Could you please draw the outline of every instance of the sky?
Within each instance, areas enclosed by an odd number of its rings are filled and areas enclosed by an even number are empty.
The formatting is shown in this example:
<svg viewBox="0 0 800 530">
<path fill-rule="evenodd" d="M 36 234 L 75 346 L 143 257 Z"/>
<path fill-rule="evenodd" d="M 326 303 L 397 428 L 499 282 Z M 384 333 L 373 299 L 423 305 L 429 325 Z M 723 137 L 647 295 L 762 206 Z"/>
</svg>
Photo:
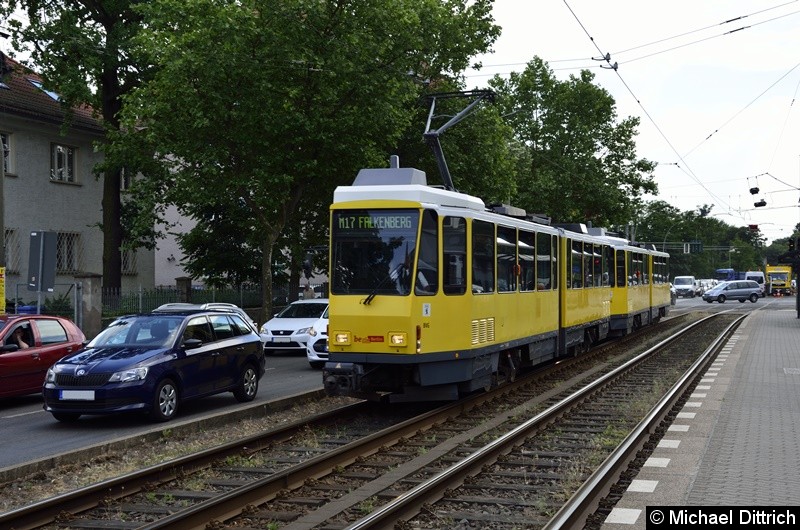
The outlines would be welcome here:
<svg viewBox="0 0 800 530">
<path fill-rule="evenodd" d="M 538 55 L 562 81 L 586 68 L 595 74 L 594 82 L 615 98 L 618 119 L 638 115 L 637 156 L 659 163 L 653 175 L 660 189 L 657 197 L 683 211 L 697 210 L 700 205 L 713 205 L 711 215 L 733 226 L 756 224 L 767 241 L 789 237 L 800 218 L 800 76 L 800 1 L 748 0 L 672 0 L 668 2 L 633 0 L 494 0 L 493 17 L 503 31 L 490 53 L 476 58 L 484 68 L 466 72 L 467 88 L 482 88 L 495 73 L 504 77 L 523 70 L 527 62 Z M 767 206 L 753 206 L 763 199 Z"/>
</svg>

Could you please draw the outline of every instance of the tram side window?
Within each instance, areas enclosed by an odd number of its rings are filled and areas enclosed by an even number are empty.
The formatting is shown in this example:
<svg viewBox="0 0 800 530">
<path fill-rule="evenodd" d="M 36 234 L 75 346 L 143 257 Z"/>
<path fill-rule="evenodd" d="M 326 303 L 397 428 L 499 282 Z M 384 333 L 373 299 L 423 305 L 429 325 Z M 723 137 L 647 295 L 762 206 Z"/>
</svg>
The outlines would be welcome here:
<svg viewBox="0 0 800 530">
<path fill-rule="evenodd" d="M 626 256 L 628 279 L 628 285 L 631 286 L 636 285 L 636 279 L 634 266 L 633 253 L 631 252 L 626 252 Z"/>
<path fill-rule="evenodd" d="M 631 252 L 632 259 L 632 263 L 633 279 L 634 285 L 642 285 L 644 281 L 643 274 L 643 266 L 642 257 L 641 253 L 635 252 Z"/>
<path fill-rule="evenodd" d="M 537 264 L 536 251 L 536 234 L 532 232 L 528 232 L 520 230 L 519 237 L 518 247 L 520 271 L 520 291 L 532 291 L 536 290 L 536 272 Z"/>
<path fill-rule="evenodd" d="M 664 280 L 662 275 L 663 267 L 663 258 L 660 256 L 653 256 L 653 284 L 662 284 Z"/>
<path fill-rule="evenodd" d="M 559 284 L 559 238 L 556 236 L 550 236 L 551 244 L 551 254 L 550 252 L 551 260 L 551 275 L 550 289 L 557 289 Z"/>
<path fill-rule="evenodd" d="M 466 259 L 467 253 L 467 238 L 466 219 L 458 217 L 444 217 L 442 225 L 443 259 L 443 290 L 446 295 L 462 295 L 466 293 L 467 279 Z"/>
<path fill-rule="evenodd" d="M 602 245 L 596 244 L 593 247 L 593 286 L 598 287 L 603 285 L 603 260 Z"/>
<path fill-rule="evenodd" d="M 497 284 L 498 292 L 511 292 L 516 291 L 516 269 L 517 259 L 516 250 L 517 242 L 516 229 L 508 227 L 498 226 L 497 231 Z"/>
<path fill-rule="evenodd" d="M 616 250 L 616 276 L 617 280 L 616 283 L 618 287 L 624 287 L 628 285 L 628 280 L 626 276 L 626 254 L 627 254 L 625 250 Z"/>
<path fill-rule="evenodd" d="M 417 266 L 417 276 L 415 284 L 415 294 L 422 295 L 432 295 L 436 293 L 438 289 L 438 277 L 439 273 L 438 258 L 438 216 L 436 212 L 432 210 L 425 210 L 422 219 L 422 224 Z"/>
<path fill-rule="evenodd" d="M 589 288 L 593 286 L 593 245 L 589 243 L 584 243 L 583 265 L 584 277 L 584 288 Z"/>
<path fill-rule="evenodd" d="M 612 271 L 613 264 L 615 263 L 614 254 L 614 248 L 607 246 L 604 249 L 605 258 L 603 264 L 603 285 L 608 286 L 614 287 L 616 282 L 615 281 L 615 277 Z"/>
<path fill-rule="evenodd" d="M 494 224 L 477 220 L 473 220 L 472 227 L 472 289 L 473 293 L 488 293 L 494 291 L 495 238 L 495 229 Z"/>
<path fill-rule="evenodd" d="M 663 256 L 654 256 L 654 266 L 655 270 L 654 272 L 655 276 L 654 276 L 656 283 L 663 284 L 668 282 L 668 277 L 667 258 Z"/>
<path fill-rule="evenodd" d="M 643 281 L 645 285 L 651 283 L 651 270 L 650 263 L 651 255 L 644 254 L 640 257 L 642 257 L 643 271 Z"/>
<path fill-rule="evenodd" d="M 573 288 L 583 288 L 583 244 L 579 241 L 568 240 L 568 245 L 571 250 L 570 265 L 570 270 L 571 276 L 569 285 Z"/>
<path fill-rule="evenodd" d="M 662 259 L 658 256 L 651 256 L 652 262 L 652 284 L 662 284 L 661 275 L 661 266 L 660 260 Z"/>
<path fill-rule="evenodd" d="M 551 235 L 543 233 L 536 233 L 536 290 L 548 290 L 552 289 L 552 273 L 554 266 L 554 254 L 552 254 L 551 241 Z"/>
</svg>

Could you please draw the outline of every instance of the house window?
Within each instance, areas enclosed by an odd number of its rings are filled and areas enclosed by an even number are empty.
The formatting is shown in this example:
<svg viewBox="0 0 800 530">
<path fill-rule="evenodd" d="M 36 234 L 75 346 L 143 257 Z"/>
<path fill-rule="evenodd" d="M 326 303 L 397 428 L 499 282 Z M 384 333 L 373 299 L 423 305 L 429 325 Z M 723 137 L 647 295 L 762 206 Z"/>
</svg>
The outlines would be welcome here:
<svg viewBox="0 0 800 530">
<path fill-rule="evenodd" d="M 3 132 L 0 135 L 0 140 L 2 143 L 2 161 L 5 173 L 8 174 L 12 173 L 11 161 L 10 152 L 10 134 Z"/>
<path fill-rule="evenodd" d="M 80 237 L 78 233 L 64 232 L 57 233 L 56 258 L 56 271 L 59 273 L 73 273 L 79 271 L 79 249 Z"/>
<path fill-rule="evenodd" d="M 51 169 L 51 180 L 66 182 L 75 182 L 75 157 L 76 149 L 72 147 L 58 144 L 52 144 Z"/>
<path fill-rule="evenodd" d="M 28 78 L 28 80 L 31 84 L 39 89 L 46 94 L 55 101 L 60 101 L 60 96 L 56 92 L 49 90 L 45 89 L 42 82 L 34 79 Z"/>
<path fill-rule="evenodd" d="M 133 250 L 122 249 L 121 254 L 121 273 L 125 275 L 136 275 L 136 252 Z"/>
</svg>

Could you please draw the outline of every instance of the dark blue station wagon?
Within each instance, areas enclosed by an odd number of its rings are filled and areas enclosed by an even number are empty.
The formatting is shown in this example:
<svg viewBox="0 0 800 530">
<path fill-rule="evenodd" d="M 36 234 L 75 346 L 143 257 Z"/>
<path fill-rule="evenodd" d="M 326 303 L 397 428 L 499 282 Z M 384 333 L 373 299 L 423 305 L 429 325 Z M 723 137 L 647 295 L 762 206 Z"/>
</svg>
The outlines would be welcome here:
<svg viewBox="0 0 800 530">
<path fill-rule="evenodd" d="M 157 422 L 173 419 L 183 401 L 230 391 L 240 403 L 251 401 L 257 394 L 259 381 L 265 372 L 265 360 L 261 338 L 238 314 L 228 311 L 157 312 L 119 317 L 82 349 L 59 360 L 48 370 L 43 388 L 44 408 L 60 421 L 75 421 L 82 415 L 95 415 L 128 412 L 145 413 Z"/>
</svg>

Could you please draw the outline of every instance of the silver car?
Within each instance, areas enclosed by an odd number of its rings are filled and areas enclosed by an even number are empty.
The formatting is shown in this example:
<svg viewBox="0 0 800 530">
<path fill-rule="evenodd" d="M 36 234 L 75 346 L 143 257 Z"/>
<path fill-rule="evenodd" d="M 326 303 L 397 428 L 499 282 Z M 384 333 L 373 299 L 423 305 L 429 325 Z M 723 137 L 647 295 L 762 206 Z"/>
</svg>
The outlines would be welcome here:
<svg viewBox="0 0 800 530">
<path fill-rule="evenodd" d="M 250 317 L 248 313 L 238 306 L 232 303 L 216 302 L 203 303 L 199 304 L 177 302 L 164 304 L 156 308 L 155 311 L 167 312 L 172 311 L 205 310 L 215 310 L 230 311 L 239 314 L 252 328 L 256 333 L 260 332 L 254 320 Z"/>
<path fill-rule="evenodd" d="M 734 281 L 728 281 L 720 283 L 708 291 L 703 294 L 703 299 L 709 303 L 716 301 L 723 304 L 727 299 L 737 300 L 742 303 L 748 300 L 754 303 L 760 298 L 761 288 L 757 282 L 750 280 L 736 280 Z"/>
</svg>

